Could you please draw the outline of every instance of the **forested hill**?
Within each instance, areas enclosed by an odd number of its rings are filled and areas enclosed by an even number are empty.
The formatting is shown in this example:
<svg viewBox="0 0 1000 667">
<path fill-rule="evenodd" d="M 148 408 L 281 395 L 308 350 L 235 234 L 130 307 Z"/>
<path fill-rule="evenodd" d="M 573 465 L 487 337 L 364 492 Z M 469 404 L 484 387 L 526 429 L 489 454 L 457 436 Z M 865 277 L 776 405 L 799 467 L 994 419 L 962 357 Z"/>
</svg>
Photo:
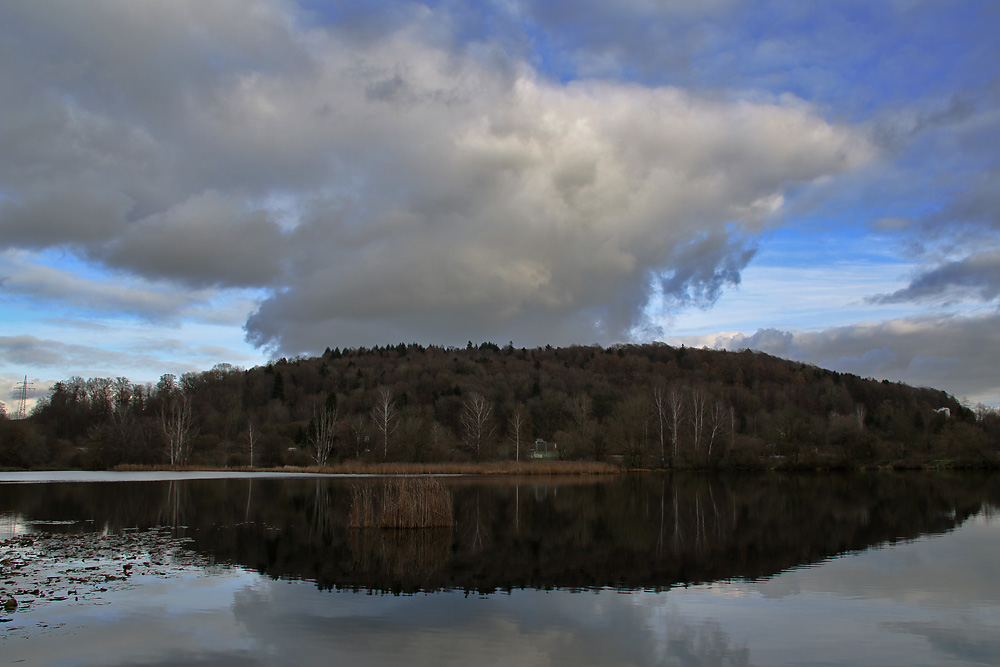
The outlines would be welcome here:
<svg viewBox="0 0 1000 667">
<path fill-rule="evenodd" d="M 943 392 L 837 373 L 751 351 L 731 352 L 670 346 L 662 344 L 523 349 L 471 343 L 464 349 L 407 345 L 327 351 L 321 357 L 285 359 L 247 370 L 221 364 L 206 372 L 163 376 L 157 384 L 137 385 L 124 378 L 71 378 L 58 384 L 27 421 L 0 420 L 0 467 L 111 467 L 122 463 L 234 466 L 303 465 L 345 461 L 492 461 L 538 456 L 619 462 L 626 466 L 690 468 L 829 467 L 889 463 L 915 465 L 951 463 L 995 466 L 1000 448 L 1000 427 L 995 410 L 971 410 Z"/>
</svg>

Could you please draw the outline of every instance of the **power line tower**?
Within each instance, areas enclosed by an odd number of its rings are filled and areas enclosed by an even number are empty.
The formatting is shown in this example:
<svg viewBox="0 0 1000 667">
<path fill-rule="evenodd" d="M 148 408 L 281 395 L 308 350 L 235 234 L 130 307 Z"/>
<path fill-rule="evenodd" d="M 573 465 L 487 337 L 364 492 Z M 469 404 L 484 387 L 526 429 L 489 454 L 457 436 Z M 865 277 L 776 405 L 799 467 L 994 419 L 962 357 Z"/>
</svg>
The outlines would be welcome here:
<svg viewBox="0 0 1000 667">
<path fill-rule="evenodd" d="M 28 387 L 34 385 L 28 383 L 26 375 L 23 381 L 17 391 L 16 400 L 17 408 L 12 418 L 16 420 L 27 418 L 26 404 Z"/>
</svg>

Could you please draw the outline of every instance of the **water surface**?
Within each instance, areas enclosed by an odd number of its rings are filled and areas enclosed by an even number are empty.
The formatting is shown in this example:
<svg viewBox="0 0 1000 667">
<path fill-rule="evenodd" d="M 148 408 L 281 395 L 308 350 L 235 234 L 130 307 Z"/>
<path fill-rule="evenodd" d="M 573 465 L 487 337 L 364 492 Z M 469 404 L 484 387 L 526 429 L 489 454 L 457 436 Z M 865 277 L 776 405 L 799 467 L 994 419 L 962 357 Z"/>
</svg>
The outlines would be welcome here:
<svg viewBox="0 0 1000 667">
<path fill-rule="evenodd" d="M 678 665 L 868 664 L 879 665 L 999 664 L 1000 660 L 1000 479 L 983 475 L 651 476 L 621 478 L 517 479 L 452 478 L 441 480 L 453 498 L 455 523 L 451 528 L 408 531 L 352 530 L 347 526 L 351 484 L 380 484 L 379 480 L 272 477 L 135 481 L 0 483 L 0 537 L 8 554 L 41 546 L 63 562 L 76 550 L 92 560 L 54 563 L 37 584 L 52 591 L 48 599 L 19 594 L 24 603 L 0 625 L 0 661 L 36 664 L 296 664 L 313 661 L 359 664 Z M 59 600 L 80 566 L 111 579 Z"/>
</svg>

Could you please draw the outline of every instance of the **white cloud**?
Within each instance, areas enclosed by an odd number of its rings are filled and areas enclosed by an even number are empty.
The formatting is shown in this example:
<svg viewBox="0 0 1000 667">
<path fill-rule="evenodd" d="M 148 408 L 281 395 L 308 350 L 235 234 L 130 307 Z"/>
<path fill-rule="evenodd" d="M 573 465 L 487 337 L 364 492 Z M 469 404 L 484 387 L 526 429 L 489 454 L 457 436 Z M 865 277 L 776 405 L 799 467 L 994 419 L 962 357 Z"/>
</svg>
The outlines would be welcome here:
<svg viewBox="0 0 1000 667">
<path fill-rule="evenodd" d="M 851 335 L 810 338 L 808 358 L 840 367 L 952 382 L 976 355 L 947 353 L 951 343 L 902 349 L 864 337 L 855 322 L 926 315 L 947 304 L 963 317 L 936 316 L 966 331 L 996 298 L 997 184 L 995 46 L 977 33 L 996 9 L 982 8 L 979 21 L 938 3 L 900 3 L 864 21 L 849 21 L 836 6 L 765 2 L 754 8 L 764 35 L 747 24 L 743 2 L 630 2 L 622 4 L 529 2 L 469 8 L 397 2 L 372 7 L 346 3 L 333 23 L 289 0 L 227 0 L 146 4 L 101 0 L 89 3 L 13 3 L 0 7 L 0 144 L 0 241 L 7 338 L 30 332 L 43 342 L 68 335 L 67 322 L 93 316 L 105 327 L 136 317 L 179 336 L 238 321 L 253 342 L 286 355 L 327 347 L 417 340 L 445 344 L 510 339 L 522 344 L 610 342 L 665 330 L 678 310 L 720 302 L 712 313 L 685 313 L 678 335 L 696 336 L 719 330 L 852 331 Z M 829 254 L 787 276 L 728 295 L 746 277 L 781 264 L 766 260 L 773 227 L 817 224 L 879 227 L 859 255 Z M 48 310 L 45 326 L 36 330 L 27 321 Z M 989 383 L 977 379 L 964 393 L 979 395 Z M 206 345 L 245 352 L 215 336 Z M 986 343 L 959 336 L 972 351 Z M 65 251 L 65 266 L 45 260 Z M 76 343 L 101 347 L 85 333 Z"/>
<path fill-rule="evenodd" d="M 639 322 L 652 277 L 664 272 L 670 296 L 713 298 L 723 284 L 735 283 L 751 255 L 746 236 L 758 231 L 783 188 L 855 166 L 871 154 L 864 141 L 844 128 L 832 127 L 801 108 L 744 103 L 732 105 L 700 99 L 674 89 L 645 89 L 602 82 L 555 86 L 525 74 L 511 83 L 486 70 L 472 68 L 448 89 L 435 89 L 419 78 L 407 83 L 420 101 L 394 108 L 393 124 L 414 132 L 409 138 L 389 129 L 394 165 L 410 165 L 405 174 L 365 172 L 365 162 L 358 164 L 360 189 L 390 179 L 380 202 L 362 201 L 368 219 L 359 225 L 354 202 L 316 205 L 291 242 L 308 246 L 283 292 L 266 301 L 247 326 L 254 339 L 294 351 L 319 348 L 333 340 L 357 345 L 380 335 L 388 324 L 422 338 L 443 336 L 521 338 L 530 330 L 535 341 L 616 340 Z M 441 58 L 410 44 L 411 57 Z M 441 64 L 431 63 L 428 79 L 436 81 Z M 466 87 L 479 89 L 475 100 L 465 98 Z M 374 133 L 364 132 L 380 148 Z"/>
<path fill-rule="evenodd" d="M 621 340 L 642 323 L 651 285 L 661 277 L 665 297 L 679 303 L 710 302 L 738 278 L 753 254 L 753 239 L 781 203 L 784 190 L 855 168 L 874 154 L 864 136 L 825 121 L 800 100 L 721 100 L 672 88 L 599 81 L 551 82 L 523 63 L 486 50 L 443 48 L 434 10 L 419 12 L 361 42 L 333 29 L 307 27 L 290 5 L 271 3 L 197 5 L 177 2 L 128 13 L 110 1 L 58 13 L 15 7 L 5 9 L 4 43 L 23 50 L 11 76 L 0 84 L 16 101 L 14 115 L 0 119 L 0 136 L 17 139 L 17 160 L 0 157 L 5 196 L 0 212 L 5 244 L 31 248 L 67 246 L 91 260 L 149 279 L 167 278 L 189 286 L 254 287 L 269 293 L 246 324 L 250 339 L 288 354 L 393 340 L 515 339 L 538 344 Z M 28 176 L 41 168 L 49 173 L 43 181 Z"/>
</svg>

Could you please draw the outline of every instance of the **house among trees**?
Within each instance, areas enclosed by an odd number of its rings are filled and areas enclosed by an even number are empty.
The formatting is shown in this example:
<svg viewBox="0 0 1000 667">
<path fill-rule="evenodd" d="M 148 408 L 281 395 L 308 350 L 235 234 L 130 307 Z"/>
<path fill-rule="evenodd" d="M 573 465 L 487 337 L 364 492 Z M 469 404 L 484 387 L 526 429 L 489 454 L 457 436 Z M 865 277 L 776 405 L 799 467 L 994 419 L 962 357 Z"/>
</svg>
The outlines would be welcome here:
<svg viewBox="0 0 1000 667">
<path fill-rule="evenodd" d="M 545 459 L 558 458 L 558 443 L 552 443 L 552 452 L 549 451 L 549 446 L 546 440 L 540 438 L 535 440 L 535 447 L 530 452 L 530 458 L 535 459 Z"/>
</svg>

